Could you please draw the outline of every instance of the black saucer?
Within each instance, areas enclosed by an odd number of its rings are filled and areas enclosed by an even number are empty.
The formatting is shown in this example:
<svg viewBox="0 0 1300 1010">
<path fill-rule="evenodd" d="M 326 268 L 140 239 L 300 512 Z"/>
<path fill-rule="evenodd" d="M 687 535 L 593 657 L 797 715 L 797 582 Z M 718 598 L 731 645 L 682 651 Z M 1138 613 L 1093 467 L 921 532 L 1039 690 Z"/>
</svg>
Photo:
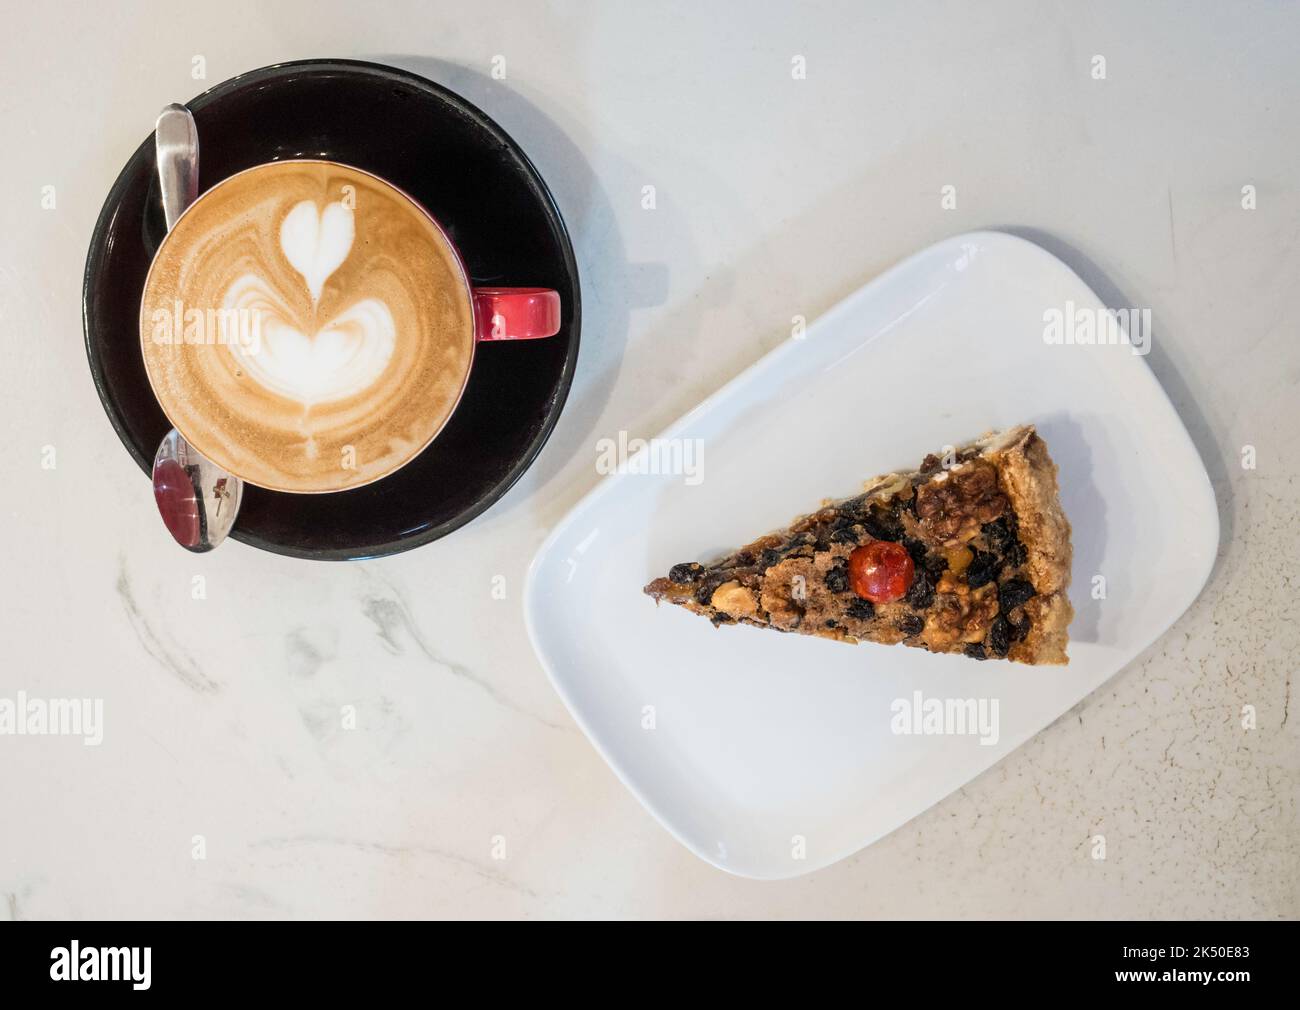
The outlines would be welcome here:
<svg viewBox="0 0 1300 1010">
<path fill-rule="evenodd" d="M 571 382 L 579 344 L 580 294 L 576 262 L 563 220 L 546 186 L 523 152 L 497 124 L 463 98 L 413 73 L 365 62 L 332 59 L 293 62 L 256 70 L 222 83 L 190 102 L 200 138 L 200 193 L 243 168 L 270 161 L 309 156 L 338 161 L 371 171 L 411 194 L 442 222 L 461 251 L 475 285 L 542 286 L 561 292 L 562 330 L 551 339 L 479 345 L 467 390 L 451 421 L 428 449 L 394 475 L 356 490 L 324 495 L 285 494 L 248 486 L 232 537 L 252 546 L 290 556 L 327 560 L 361 559 L 400 552 L 444 536 L 478 515 L 503 495 L 533 462 L 558 419 Z M 105 410 L 126 447 L 147 475 L 159 442 L 171 427 L 150 390 L 139 347 L 138 308 L 149 263 L 165 231 L 151 133 L 117 178 L 100 215 L 88 254 L 84 285 L 84 328 L 91 371 Z M 147 487 L 141 487 L 140 508 L 154 508 Z"/>
</svg>

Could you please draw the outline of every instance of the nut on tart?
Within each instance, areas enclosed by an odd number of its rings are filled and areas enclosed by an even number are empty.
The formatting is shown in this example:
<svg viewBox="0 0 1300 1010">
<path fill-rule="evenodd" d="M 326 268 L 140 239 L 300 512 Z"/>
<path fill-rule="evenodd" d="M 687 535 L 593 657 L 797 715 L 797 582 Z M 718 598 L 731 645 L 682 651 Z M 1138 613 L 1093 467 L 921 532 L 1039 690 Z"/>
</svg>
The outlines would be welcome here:
<svg viewBox="0 0 1300 1010">
<path fill-rule="evenodd" d="M 710 564 L 681 563 L 645 587 L 646 594 L 709 618 L 716 626 L 740 623 L 854 643 L 862 640 L 924 648 L 932 652 L 963 654 L 974 659 L 1005 658 L 1030 665 L 1067 663 L 1068 626 L 1074 614 L 1067 595 L 1071 571 L 1070 525 L 1060 506 L 1056 467 L 1034 426 L 1024 425 L 984 436 L 941 457 L 929 454 L 917 470 L 874 477 L 859 495 L 830 503 Z"/>
</svg>

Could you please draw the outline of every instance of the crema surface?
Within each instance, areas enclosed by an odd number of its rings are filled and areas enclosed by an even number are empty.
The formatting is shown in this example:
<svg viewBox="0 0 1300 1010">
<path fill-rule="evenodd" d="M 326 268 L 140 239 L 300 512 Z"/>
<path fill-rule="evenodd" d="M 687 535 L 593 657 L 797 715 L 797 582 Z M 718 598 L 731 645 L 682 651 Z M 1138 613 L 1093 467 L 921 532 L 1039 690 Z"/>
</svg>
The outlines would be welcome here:
<svg viewBox="0 0 1300 1010">
<path fill-rule="evenodd" d="M 141 340 L 146 370 L 164 411 L 184 437 L 210 460 L 257 486 L 292 492 L 334 492 L 368 483 L 398 469 L 425 448 L 447 421 L 466 382 L 474 348 L 473 310 L 460 262 L 436 224 L 402 192 L 361 171 L 323 161 L 288 161 L 259 166 L 219 183 L 186 212 L 161 247 L 148 277 L 141 308 Z"/>
</svg>

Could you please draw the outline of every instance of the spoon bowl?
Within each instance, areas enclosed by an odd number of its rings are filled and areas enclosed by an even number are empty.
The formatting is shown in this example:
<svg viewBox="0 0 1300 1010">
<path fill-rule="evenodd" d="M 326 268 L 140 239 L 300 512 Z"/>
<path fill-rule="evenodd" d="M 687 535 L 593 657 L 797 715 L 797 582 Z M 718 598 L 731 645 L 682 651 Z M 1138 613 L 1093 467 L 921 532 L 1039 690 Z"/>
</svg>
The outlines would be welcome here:
<svg viewBox="0 0 1300 1010">
<path fill-rule="evenodd" d="M 162 440 L 153 463 L 152 478 L 156 503 L 165 524 L 178 544 L 200 554 L 212 549 L 225 539 L 233 525 L 241 504 L 243 483 L 199 453 L 173 428 Z"/>
</svg>

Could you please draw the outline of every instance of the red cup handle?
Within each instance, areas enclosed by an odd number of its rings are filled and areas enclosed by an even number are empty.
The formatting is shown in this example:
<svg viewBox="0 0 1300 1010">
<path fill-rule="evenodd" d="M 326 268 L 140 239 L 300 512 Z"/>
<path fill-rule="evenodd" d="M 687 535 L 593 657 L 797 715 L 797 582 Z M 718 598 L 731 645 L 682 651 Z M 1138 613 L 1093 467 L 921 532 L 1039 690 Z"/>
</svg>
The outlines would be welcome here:
<svg viewBox="0 0 1300 1010">
<path fill-rule="evenodd" d="M 561 307 L 559 294 L 553 290 L 541 288 L 476 288 L 473 292 L 477 340 L 482 341 L 519 340 L 544 338 L 556 335 L 560 329 Z"/>
</svg>

